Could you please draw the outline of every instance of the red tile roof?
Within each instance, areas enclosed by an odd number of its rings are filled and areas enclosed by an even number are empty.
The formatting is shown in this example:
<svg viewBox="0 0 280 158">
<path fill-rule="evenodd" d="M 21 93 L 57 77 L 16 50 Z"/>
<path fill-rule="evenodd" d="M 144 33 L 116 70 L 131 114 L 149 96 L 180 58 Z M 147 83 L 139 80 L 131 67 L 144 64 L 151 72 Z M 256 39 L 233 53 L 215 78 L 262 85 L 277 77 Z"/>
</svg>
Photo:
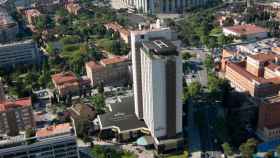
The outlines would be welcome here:
<svg viewBox="0 0 280 158">
<path fill-rule="evenodd" d="M 90 61 L 86 63 L 86 67 L 87 66 L 94 70 L 102 69 L 103 67 L 103 66 L 99 64 L 94 61 Z"/>
<path fill-rule="evenodd" d="M 96 61 L 91 61 L 86 63 L 86 66 L 90 67 L 93 70 L 98 70 L 103 68 L 108 65 L 115 64 L 128 61 L 129 60 L 127 56 L 113 56 L 115 57 L 103 59 L 99 62 L 101 63 L 94 62 Z"/>
<path fill-rule="evenodd" d="M 41 14 L 39 10 L 35 9 L 28 9 L 30 10 L 26 10 L 25 13 L 27 16 L 40 16 Z"/>
<path fill-rule="evenodd" d="M 25 98 L 23 98 L 13 101 L 7 101 L 5 102 L 0 104 L 0 112 L 2 112 L 8 110 L 10 108 L 25 107 L 31 106 L 32 104 L 31 98 L 29 97 Z"/>
<path fill-rule="evenodd" d="M 70 84 L 74 82 L 78 82 L 78 78 L 76 76 L 73 72 L 64 72 L 60 73 L 57 74 L 53 75 L 52 74 L 52 79 L 55 84 L 59 85 L 66 84 Z"/>
<path fill-rule="evenodd" d="M 105 26 L 107 29 L 111 29 L 117 32 L 119 32 L 125 34 L 127 36 L 131 35 L 130 34 L 130 31 L 117 23 L 118 22 L 113 22 L 105 24 Z"/>
<path fill-rule="evenodd" d="M 233 32 L 243 35 L 256 34 L 256 33 L 269 32 L 264 28 L 260 27 L 253 24 L 247 24 L 243 25 L 239 25 L 227 27 L 224 28 L 227 29 Z"/>
<path fill-rule="evenodd" d="M 66 124 L 62 124 L 54 125 L 41 129 L 36 132 L 36 136 L 39 137 L 46 137 L 54 135 L 57 135 L 70 132 L 72 128 L 70 124 L 68 123 L 64 123 Z"/>
<path fill-rule="evenodd" d="M 257 77 L 246 70 L 246 68 L 237 64 L 230 62 L 228 62 L 227 65 L 229 67 L 235 71 L 242 76 L 251 81 L 255 80 L 256 81 L 262 84 L 267 84 L 271 83 L 272 84 L 279 85 L 280 83 L 280 77 L 270 78 L 272 79 L 266 79 L 261 77 Z"/>
<path fill-rule="evenodd" d="M 250 55 L 248 56 L 258 61 L 263 62 L 270 61 L 274 61 L 277 56 L 277 55 L 270 53 L 259 53 L 255 55 Z"/>
<path fill-rule="evenodd" d="M 119 63 L 123 62 L 128 61 L 128 58 L 123 56 L 116 56 L 112 58 L 108 58 L 101 60 L 101 62 L 102 64 L 107 65 Z"/>
</svg>

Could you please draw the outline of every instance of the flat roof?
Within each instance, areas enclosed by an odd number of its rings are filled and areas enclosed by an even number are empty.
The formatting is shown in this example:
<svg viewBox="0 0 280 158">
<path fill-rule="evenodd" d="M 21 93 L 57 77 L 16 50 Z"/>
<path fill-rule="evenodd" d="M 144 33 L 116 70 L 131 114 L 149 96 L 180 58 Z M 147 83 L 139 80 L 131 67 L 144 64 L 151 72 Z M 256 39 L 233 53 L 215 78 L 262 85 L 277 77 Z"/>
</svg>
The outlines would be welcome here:
<svg viewBox="0 0 280 158">
<path fill-rule="evenodd" d="M 128 131 L 131 131 L 143 128 L 144 128 L 148 129 L 144 121 L 137 118 L 134 112 L 134 100 L 133 96 L 129 96 L 124 98 L 123 98 L 119 101 L 115 103 L 110 104 L 111 108 L 111 112 L 108 112 L 102 115 L 98 116 L 101 126 L 101 130 L 108 129 L 117 128 L 120 133 Z"/>
<path fill-rule="evenodd" d="M 177 47 L 170 42 L 170 41 L 163 38 L 155 38 L 157 39 L 152 39 L 148 41 L 144 41 L 143 43 L 143 47 L 148 51 L 155 54 L 156 55 L 161 55 L 165 56 L 172 55 L 178 55 Z"/>
</svg>

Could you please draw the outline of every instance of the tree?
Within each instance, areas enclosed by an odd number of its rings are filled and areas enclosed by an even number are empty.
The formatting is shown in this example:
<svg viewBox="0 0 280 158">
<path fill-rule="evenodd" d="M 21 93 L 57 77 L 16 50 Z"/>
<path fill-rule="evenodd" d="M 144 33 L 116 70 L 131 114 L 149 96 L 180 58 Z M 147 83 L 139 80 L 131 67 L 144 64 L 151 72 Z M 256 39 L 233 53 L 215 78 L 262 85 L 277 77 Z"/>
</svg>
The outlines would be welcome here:
<svg viewBox="0 0 280 158">
<path fill-rule="evenodd" d="M 95 108 L 97 113 L 104 113 L 105 109 L 105 99 L 103 95 L 104 94 L 97 94 L 94 96 L 90 98 L 92 99 L 90 99 L 92 103 Z"/>
<path fill-rule="evenodd" d="M 279 157 L 280 155 L 280 145 L 278 145 L 276 149 L 277 156 Z"/>
<path fill-rule="evenodd" d="M 188 93 L 190 97 L 194 97 L 198 95 L 201 91 L 201 87 L 202 88 L 200 83 L 198 82 L 192 82 L 188 87 Z"/>
<path fill-rule="evenodd" d="M 225 142 L 227 143 L 223 143 L 222 146 L 224 153 L 226 156 L 229 156 L 233 155 L 232 147 L 231 147 L 229 143 Z"/>
<path fill-rule="evenodd" d="M 78 137 L 82 139 L 82 140 L 86 142 L 90 142 L 90 139 L 88 131 L 89 131 L 90 127 L 90 122 L 87 120 L 76 120 L 75 122 L 76 132 Z"/>
<path fill-rule="evenodd" d="M 243 158 L 252 158 L 252 157 L 255 152 L 257 144 L 257 141 L 253 138 L 248 139 L 245 143 L 243 143 L 241 144 L 239 148 L 239 149 L 241 153 Z"/>
<path fill-rule="evenodd" d="M 204 64 L 208 71 L 212 70 L 214 67 L 214 63 L 210 55 L 207 55 L 206 60 L 205 58 Z"/>
<path fill-rule="evenodd" d="M 185 52 L 185 54 L 184 52 L 182 56 L 183 60 L 188 60 L 193 56 L 188 52 Z"/>
</svg>

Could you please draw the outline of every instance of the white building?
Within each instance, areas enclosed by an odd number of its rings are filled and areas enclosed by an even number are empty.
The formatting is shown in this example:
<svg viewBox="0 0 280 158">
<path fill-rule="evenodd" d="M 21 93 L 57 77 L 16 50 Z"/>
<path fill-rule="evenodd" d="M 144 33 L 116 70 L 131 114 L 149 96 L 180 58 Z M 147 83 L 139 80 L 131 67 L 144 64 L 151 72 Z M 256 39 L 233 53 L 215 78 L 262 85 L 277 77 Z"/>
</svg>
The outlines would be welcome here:
<svg viewBox="0 0 280 158">
<path fill-rule="evenodd" d="M 15 66 L 13 65 L 22 64 L 39 64 L 41 59 L 41 57 L 39 53 L 39 50 L 36 43 L 32 40 L 24 40 L 26 41 L 21 41 L 10 43 L 4 44 L 0 44 L 0 67 Z"/>
<path fill-rule="evenodd" d="M 147 41 L 151 38 L 163 37 L 167 39 L 171 40 L 172 36 L 171 30 L 168 28 L 163 28 L 161 27 L 159 21 L 156 26 L 152 26 L 148 29 L 144 30 L 132 31 L 131 34 L 131 41 L 132 61 L 133 83 L 134 94 L 135 106 L 135 112 L 137 117 L 141 119 L 143 118 L 143 113 L 142 96 L 141 69 L 141 65 L 140 63 L 141 61 L 139 49 L 140 46 L 142 41 Z"/>
<path fill-rule="evenodd" d="M 223 28 L 223 32 L 225 36 L 233 36 L 234 38 L 238 38 L 250 40 L 261 39 L 266 38 L 268 35 L 268 30 L 264 28 L 257 26 L 253 24 L 246 24 L 244 25 L 238 25 L 226 27 Z"/>
<path fill-rule="evenodd" d="M 79 154 L 75 135 L 73 132 L 72 127 L 68 124 L 58 124 L 60 125 L 50 126 L 46 128 L 41 129 L 37 132 L 35 137 L 27 138 L 17 138 L 17 137 L 10 139 L 0 141 L 0 158 L 21 158 L 26 157 L 33 158 L 37 157 L 44 158 L 80 158 Z M 38 132 L 40 133 L 38 136 Z"/>
<path fill-rule="evenodd" d="M 141 12 L 141 11 L 145 13 L 173 13 L 182 12 L 186 9 L 193 8 L 199 6 L 203 6 L 215 1 L 216 0 L 122 0 L 126 5 L 133 6 L 139 11 Z"/>
<path fill-rule="evenodd" d="M 182 94 L 182 67 L 181 58 L 176 47 L 170 42 L 171 38 L 171 31 L 167 28 L 160 28 L 158 24 L 157 27 L 149 30 L 136 32 L 132 32 L 132 53 L 134 90 L 135 108 L 135 112 L 138 118 L 144 120 L 154 139 L 156 148 L 160 152 L 177 148 L 181 148 L 183 144 L 182 131 L 182 100 L 181 102 Z"/>
</svg>

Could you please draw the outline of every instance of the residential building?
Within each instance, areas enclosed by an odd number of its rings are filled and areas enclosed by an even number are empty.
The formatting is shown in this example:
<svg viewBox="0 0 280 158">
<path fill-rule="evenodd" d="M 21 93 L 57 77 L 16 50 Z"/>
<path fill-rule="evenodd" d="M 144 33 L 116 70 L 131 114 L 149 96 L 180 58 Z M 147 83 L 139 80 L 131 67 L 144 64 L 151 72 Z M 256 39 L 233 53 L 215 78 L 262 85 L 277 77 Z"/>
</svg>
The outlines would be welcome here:
<svg viewBox="0 0 280 158">
<path fill-rule="evenodd" d="M 60 96 L 64 96 L 70 93 L 75 94 L 77 94 L 79 91 L 79 81 L 75 74 L 72 72 L 63 72 L 56 74 L 52 75 L 52 81 L 57 91 Z"/>
<path fill-rule="evenodd" d="M 27 9 L 29 10 L 25 10 L 25 15 L 27 19 L 28 23 L 28 24 L 33 25 L 35 25 L 36 21 L 41 15 L 40 11 L 36 9 Z"/>
<path fill-rule="evenodd" d="M 95 119 L 96 115 L 96 111 L 94 107 L 95 106 L 90 103 L 86 102 L 84 102 L 80 100 L 81 101 L 77 101 L 79 102 L 73 104 L 71 108 L 69 109 L 72 119 L 77 120 L 75 121 L 84 120 L 89 120 L 91 121 Z"/>
<path fill-rule="evenodd" d="M 91 81 L 91 85 L 94 86 L 98 85 L 98 84 L 102 83 L 105 85 L 112 85 L 128 83 L 129 79 L 129 71 L 128 67 L 131 63 L 127 56 L 113 56 L 115 57 L 103 59 L 99 62 L 92 61 L 88 62 L 85 64 L 87 75 L 87 76 Z"/>
<path fill-rule="evenodd" d="M 82 8 L 78 3 L 67 3 L 65 6 L 66 10 L 71 14 L 78 15 L 80 12 Z"/>
<path fill-rule="evenodd" d="M 32 64 L 36 64 L 34 65 L 40 64 L 41 60 L 41 56 L 38 48 L 36 42 L 30 39 L 30 40 L 19 41 L 5 44 L 0 44 L 0 67 L 10 67 L 21 64 L 23 65 Z"/>
<path fill-rule="evenodd" d="M 268 35 L 268 30 L 259 26 L 257 26 L 253 24 L 245 24 L 243 25 L 238 25 L 226 27 L 223 27 L 223 32 L 225 35 L 226 36 L 232 36 L 238 39 L 240 39 L 253 40 L 266 38 Z"/>
<path fill-rule="evenodd" d="M 11 139 L 0 141 L 0 158 L 12 158 L 33 157 L 37 157 L 39 156 L 43 158 L 79 158 L 79 154 L 75 135 L 70 125 L 68 124 L 59 124 L 42 129 L 36 132 L 36 136 L 31 138 L 23 138 Z"/>
<path fill-rule="evenodd" d="M 122 2 L 129 6 L 132 6 L 136 8 L 136 9 L 145 13 L 171 13 L 182 12 L 186 9 L 189 9 L 200 6 L 205 6 L 216 1 L 212 0 L 156 0 L 122 0 Z"/>
<path fill-rule="evenodd" d="M 8 11 L 0 6 L 0 43 L 8 42 L 16 39 L 16 36 L 19 30 L 17 22 L 9 15 Z"/>
<path fill-rule="evenodd" d="M 25 131 L 26 129 L 33 128 L 35 127 L 35 123 L 33 114 L 31 98 L 23 98 L 13 101 L 9 101 L 7 100 L 1 103 L 0 104 L 0 134 L 5 134 L 13 136 L 18 134 L 21 131 Z"/>
<path fill-rule="evenodd" d="M 55 88 L 57 91 L 59 96 L 61 97 L 65 97 L 68 95 L 79 95 L 87 93 L 87 89 L 88 91 L 90 88 L 90 81 L 87 77 L 83 77 L 79 78 L 72 72 L 68 71 L 70 72 L 63 72 L 55 74 L 51 76 L 53 84 L 54 84 Z"/>
<path fill-rule="evenodd" d="M 111 30 L 115 32 L 119 33 L 120 38 L 127 44 L 130 42 L 130 30 L 125 28 L 116 22 L 110 22 L 112 23 L 108 23 L 104 25 L 107 30 Z"/>
</svg>

